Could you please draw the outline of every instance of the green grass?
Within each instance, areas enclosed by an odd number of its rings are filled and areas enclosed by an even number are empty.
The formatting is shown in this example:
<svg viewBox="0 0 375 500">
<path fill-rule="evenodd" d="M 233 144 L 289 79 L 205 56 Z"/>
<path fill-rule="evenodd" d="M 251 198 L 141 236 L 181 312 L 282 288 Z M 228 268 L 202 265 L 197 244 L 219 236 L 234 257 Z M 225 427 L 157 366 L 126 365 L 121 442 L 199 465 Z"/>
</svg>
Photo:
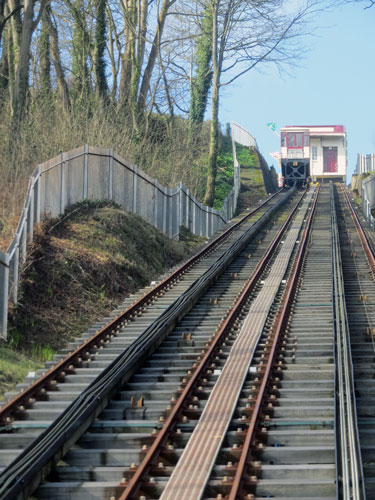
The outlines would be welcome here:
<svg viewBox="0 0 375 500">
<path fill-rule="evenodd" d="M 241 181 L 250 184 L 254 185 L 263 186 L 264 184 L 263 176 L 262 171 L 257 153 L 244 146 L 237 145 L 237 157 L 238 161 L 243 168 L 241 170 Z"/>
<path fill-rule="evenodd" d="M 43 362 L 50 361 L 52 358 L 55 353 L 57 352 L 48 345 L 36 344 L 32 346 L 32 354 L 33 358 L 35 358 Z"/>
<path fill-rule="evenodd" d="M 222 136 L 221 141 L 221 146 L 217 161 L 217 175 L 215 185 L 215 197 L 213 207 L 216 209 L 221 210 L 225 199 L 233 187 L 234 173 L 234 166 L 232 148 L 232 139 L 228 136 Z"/>
<path fill-rule="evenodd" d="M 35 371 L 43 366 L 41 362 L 30 358 L 23 354 L 3 345 L 0 345 L 0 400 L 2 400 L 5 392 L 12 390 L 17 383 L 22 382 L 30 371 Z"/>
</svg>

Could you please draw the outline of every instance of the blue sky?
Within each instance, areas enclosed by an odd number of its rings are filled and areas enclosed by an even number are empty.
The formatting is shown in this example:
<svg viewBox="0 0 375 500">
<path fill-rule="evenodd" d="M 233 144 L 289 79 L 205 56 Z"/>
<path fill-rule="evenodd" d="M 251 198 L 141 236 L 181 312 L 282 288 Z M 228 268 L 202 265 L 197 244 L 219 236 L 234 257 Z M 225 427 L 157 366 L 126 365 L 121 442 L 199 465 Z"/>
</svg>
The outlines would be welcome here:
<svg viewBox="0 0 375 500">
<path fill-rule="evenodd" d="M 279 150 L 279 137 L 267 128 L 267 122 L 276 122 L 280 127 L 286 125 L 345 125 L 348 137 L 348 181 L 355 168 L 357 153 L 375 153 L 375 6 L 364 11 L 365 3 L 352 3 L 321 13 L 316 21 L 318 29 L 315 35 L 304 42 L 308 47 L 308 52 L 298 66 L 288 70 L 288 74 L 280 76 L 277 70 L 272 68 L 262 68 L 261 72 L 253 71 L 241 78 L 237 84 L 224 92 L 221 99 L 220 121 L 224 124 L 233 120 L 248 129 L 256 138 L 260 149 L 269 164 L 275 163 L 268 153 Z"/>
</svg>

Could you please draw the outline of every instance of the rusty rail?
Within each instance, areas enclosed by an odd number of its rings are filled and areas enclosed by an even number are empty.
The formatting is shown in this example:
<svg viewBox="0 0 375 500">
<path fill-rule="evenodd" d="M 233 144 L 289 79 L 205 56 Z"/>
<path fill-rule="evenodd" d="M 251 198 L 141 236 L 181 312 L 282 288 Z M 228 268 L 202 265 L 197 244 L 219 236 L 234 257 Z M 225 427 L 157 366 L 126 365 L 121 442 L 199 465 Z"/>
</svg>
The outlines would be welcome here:
<svg viewBox="0 0 375 500">
<path fill-rule="evenodd" d="M 371 268 L 373 273 L 375 273 L 375 259 L 373 251 L 367 236 L 364 231 L 356 213 L 353 207 L 345 187 L 341 184 L 341 188 L 344 194 L 345 198 L 350 210 L 351 214 L 356 226 L 365 251 L 367 257 Z"/>
</svg>

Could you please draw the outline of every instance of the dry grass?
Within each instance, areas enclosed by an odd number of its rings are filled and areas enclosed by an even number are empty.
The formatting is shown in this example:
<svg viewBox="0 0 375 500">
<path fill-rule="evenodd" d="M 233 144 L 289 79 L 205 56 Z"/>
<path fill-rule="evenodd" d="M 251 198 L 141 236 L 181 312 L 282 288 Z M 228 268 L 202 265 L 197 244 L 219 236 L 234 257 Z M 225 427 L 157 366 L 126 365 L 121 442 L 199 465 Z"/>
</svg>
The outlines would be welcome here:
<svg viewBox="0 0 375 500">
<path fill-rule="evenodd" d="M 208 137 L 208 125 L 204 124 L 201 136 L 192 144 L 187 144 L 187 122 L 176 116 L 172 124 L 162 117 L 151 119 L 147 135 L 136 135 L 128 120 L 113 109 L 98 110 L 90 116 L 83 112 L 77 112 L 73 117 L 60 110 L 53 110 L 49 104 L 38 102 L 30 111 L 15 139 L 9 140 L 11 127 L 9 109 L 3 107 L 0 111 L 0 249 L 5 251 L 14 234 L 23 205 L 27 189 L 29 177 L 37 165 L 65 151 L 87 144 L 98 147 L 111 148 L 126 160 L 136 164 L 150 175 L 156 177 L 161 183 L 170 187 L 182 181 L 198 199 L 203 196 L 205 173 L 201 166 L 206 164 Z"/>
</svg>

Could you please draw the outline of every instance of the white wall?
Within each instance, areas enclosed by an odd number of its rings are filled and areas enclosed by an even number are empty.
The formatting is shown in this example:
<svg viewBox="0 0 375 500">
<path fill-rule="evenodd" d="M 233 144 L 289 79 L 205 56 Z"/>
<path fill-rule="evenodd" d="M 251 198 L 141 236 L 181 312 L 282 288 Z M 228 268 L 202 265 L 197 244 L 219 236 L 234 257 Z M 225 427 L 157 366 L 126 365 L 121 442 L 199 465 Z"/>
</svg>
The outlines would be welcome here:
<svg viewBox="0 0 375 500">
<path fill-rule="evenodd" d="M 346 145 L 344 137 L 314 137 L 310 137 L 311 155 L 312 159 L 312 147 L 317 145 L 317 160 L 311 160 L 311 176 L 326 176 L 330 177 L 335 176 L 346 176 Z M 323 172 L 323 147 L 337 147 L 338 153 L 338 169 L 337 173 L 333 173 Z"/>
</svg>

